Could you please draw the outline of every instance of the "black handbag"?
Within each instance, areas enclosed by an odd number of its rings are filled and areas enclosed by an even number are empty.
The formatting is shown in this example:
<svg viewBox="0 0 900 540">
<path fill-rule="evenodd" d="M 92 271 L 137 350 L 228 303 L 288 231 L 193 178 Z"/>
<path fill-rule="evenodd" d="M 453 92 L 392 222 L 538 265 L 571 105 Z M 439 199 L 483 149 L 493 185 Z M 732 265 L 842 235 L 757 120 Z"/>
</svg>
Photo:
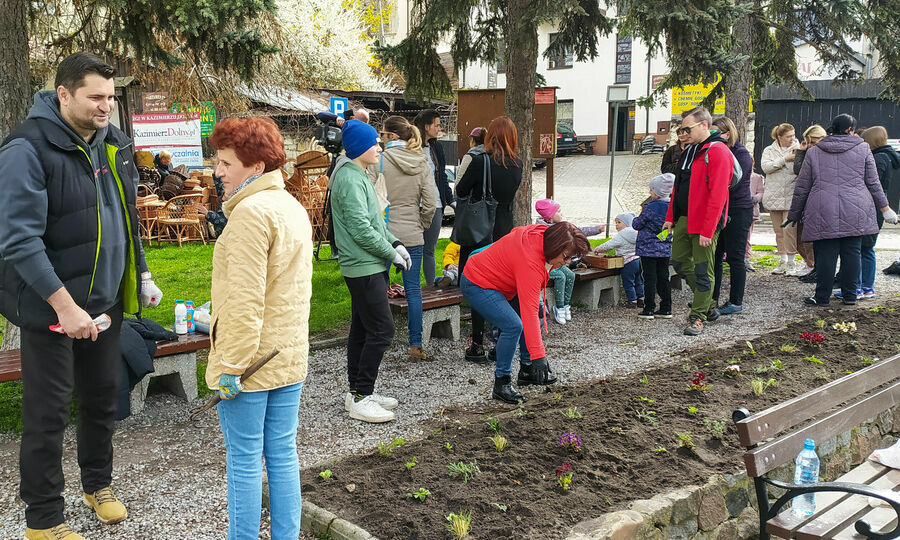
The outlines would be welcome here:
<svg viewBox="0 0 900 540">
<path fill-rule="evenodd" d="M 462 246 L 472 246 L 491 242 L 498 202 L 493 198 L 491 188 L 490 155 L 484 154 L 484 164 L 482 198 L 478 200 L 472 200 L 472 195 L 458 198 L 455 213 L 455 222 L 451 237 L 452 241 Z"/>
</svg>

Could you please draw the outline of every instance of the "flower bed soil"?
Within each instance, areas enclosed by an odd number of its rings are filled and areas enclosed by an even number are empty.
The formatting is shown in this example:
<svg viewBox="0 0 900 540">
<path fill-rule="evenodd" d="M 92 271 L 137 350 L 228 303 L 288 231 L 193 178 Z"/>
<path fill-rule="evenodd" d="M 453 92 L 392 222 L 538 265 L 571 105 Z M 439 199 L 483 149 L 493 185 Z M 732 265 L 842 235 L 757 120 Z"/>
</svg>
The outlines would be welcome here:
<svg viewBox="0 0 900 540">
<path fill-rule="evenodd" d="M 757 412 L 866 366 L 871 359 L 889 357 L 900 350 L 900 309 L 884 307 L 873 313 L 867 304 L 855 309 L 825 309 L 812 312 L 813 316 L 752 340 L 752 348 L 744 341 L 713 350 L 687 350 L 665 365 L 645 372 L 572 386 L 556 385 L 519 408 L 486 403 L 483 410 L 443 410 L 427 438 L 395 447 L 388 458 L 375 452 L 330 463 L 331 477 L 323 481 L 319 469 L 302 471 L 304 497 L 382 538 L 449 538 L 446 515 L 471 510 L 471 538 L 561 538 L 579 521 L 625 507 L 631 501 L 692 484 L 703 484 L 711 474 L 742 471 L 741 450 L 730 415 L 737 406 Z M 467 482 L 449 475 L 448 463 L 476 462 L 481 472 Z M 494 448 L 487 419 L 491 414 L 501 422 L 500 432 L 510 443 L 502 454 Z M 575 470 L 570 491 L 563 491 L 557 484 L 555 471 L 565 461 Z M 557 443 L 564 433 L 576 434 L 582 441 L 581 451 L 566 450 Z M 819 347 L 804 346 L 801 332 L 818 332 L 826 337 Z M 749 381 L 755 378 L 776 381 L 759 396 L 754 395 Z M 696 372 L 704 372 L 708 390 L 688 390 Z M 722 438 L 714 437 L 706 422 L 725 422 Z M 406 495 L 421 488 L 431 491 L 424 504 Z M 831 328 L 834 323 L 853 321 L 857 330 L 845 332 Z M 723 375 L 728 365 L 737 363 L 742 373 L 732 379 Z M 683 448 L 678 433 L 691 438 L 694 449 Z M 796 352 L 779 350 L 784 344 L 794 344 Z M 781 370 L 772 368 L 774 359 L 784 363 Z M 825 320 L 824 328 L 816 325 L 816 320 Z M 406 469 L 415 456 L 416 466 Z"/>
</svg>

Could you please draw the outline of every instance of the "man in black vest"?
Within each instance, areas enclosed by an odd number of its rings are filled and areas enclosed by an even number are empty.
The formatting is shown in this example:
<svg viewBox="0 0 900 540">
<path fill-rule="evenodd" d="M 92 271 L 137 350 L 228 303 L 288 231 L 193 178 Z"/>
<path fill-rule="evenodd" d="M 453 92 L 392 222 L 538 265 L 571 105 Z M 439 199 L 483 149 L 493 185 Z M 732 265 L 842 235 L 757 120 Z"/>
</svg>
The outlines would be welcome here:
<svg viewBox="0 0 900 540">
<path fill-rule="evenodd" d="M 115 106 L 114 69 L 92 54 L 75 53 L 59 64 L 54 90 L 38 92 L 27 118 L 0 146 L 0 257 L 0 313 L 21 328 L 21 355 L 23 390 L 23 430 L 20 453 L 20 494 L 26 505 L 26 540 L 81 540 L 64 521 L 62 445 L 73 389 L 79 394 L 77 440 L 84 501 L 104 524 L 124 521 L 127 511 L 110 489 L 117 374 L 120 362 L 119 334 L 124 312 L 140 315 L 140 307 L 157 306 L 162 294 L 147 271 L 139 235 L 138 215 L 135 207 L 138 173 L 134 164 L 132 141 L 109 122 Z M 99 326 L 104 314 L 109 317 L 109 327 Z M 49 328 L 59 323 L 56 333 Z"/>
</svg>

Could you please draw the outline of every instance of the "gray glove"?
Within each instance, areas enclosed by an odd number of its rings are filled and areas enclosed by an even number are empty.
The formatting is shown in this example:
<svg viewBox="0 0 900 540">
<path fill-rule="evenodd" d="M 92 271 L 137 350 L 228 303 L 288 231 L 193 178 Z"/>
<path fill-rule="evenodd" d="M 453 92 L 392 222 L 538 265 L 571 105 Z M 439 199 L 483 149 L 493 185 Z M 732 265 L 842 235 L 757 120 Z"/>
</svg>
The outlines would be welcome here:
<svg viewBox="0 0 900 540">
<path fill-rule="evenodd" d="M 408 271 L 412 265 L 412 261 L 410 256 L 406 248 L 401 244 L 396 244 L 395 249 L 396 253 L 392 261 L 399 268 L 404 271 Z"/>
<path fill-rule="evenodd" d="M 883 212 L 883 215 L 885 222 L 896 225 L 898 222 L 898 217 L 897 213 L 893 210 L 889 208 L 887 211 Z"/>
</svg>

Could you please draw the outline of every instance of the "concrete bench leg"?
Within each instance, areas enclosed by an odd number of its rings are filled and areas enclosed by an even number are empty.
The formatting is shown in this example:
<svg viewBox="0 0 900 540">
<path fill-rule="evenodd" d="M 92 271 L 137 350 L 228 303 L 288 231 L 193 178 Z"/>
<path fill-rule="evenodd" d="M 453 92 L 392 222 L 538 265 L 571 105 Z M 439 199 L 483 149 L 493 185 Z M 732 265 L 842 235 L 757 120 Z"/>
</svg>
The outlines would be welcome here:
<svg viewBox="0 0 900 540">
<path fill-rule="evenodd" d="M 600 305 L 614 306 L 618 305 L 620 297 L 620 280 L 618 276 L 608 276 L 586 281 L 576 281 L 573 293 L 572 301 L 584 305 L 589 310 L 597 310 Z"/>
<path fill-rule="evenodd" d="M 159 377 L 162 384 L 168 391 L 189 401 L 196 399 L 198 394 L 196 374 L 196 352 L 190 352 L 154 358 L 154 372 L 147 375 L 135 386 L 130 395 L 131 414 L 136 414 L 142 410 L 149 386 L 149 379 Z"/>
<path fill-rule="evenodd" d="M 455 341 L 459 341 L 460 337 L 460 305 L 452 305 L 427 310 L 423 312 L 423 348 L 429 345 L 431 337 L 448 337 Z"/>
</svg>

